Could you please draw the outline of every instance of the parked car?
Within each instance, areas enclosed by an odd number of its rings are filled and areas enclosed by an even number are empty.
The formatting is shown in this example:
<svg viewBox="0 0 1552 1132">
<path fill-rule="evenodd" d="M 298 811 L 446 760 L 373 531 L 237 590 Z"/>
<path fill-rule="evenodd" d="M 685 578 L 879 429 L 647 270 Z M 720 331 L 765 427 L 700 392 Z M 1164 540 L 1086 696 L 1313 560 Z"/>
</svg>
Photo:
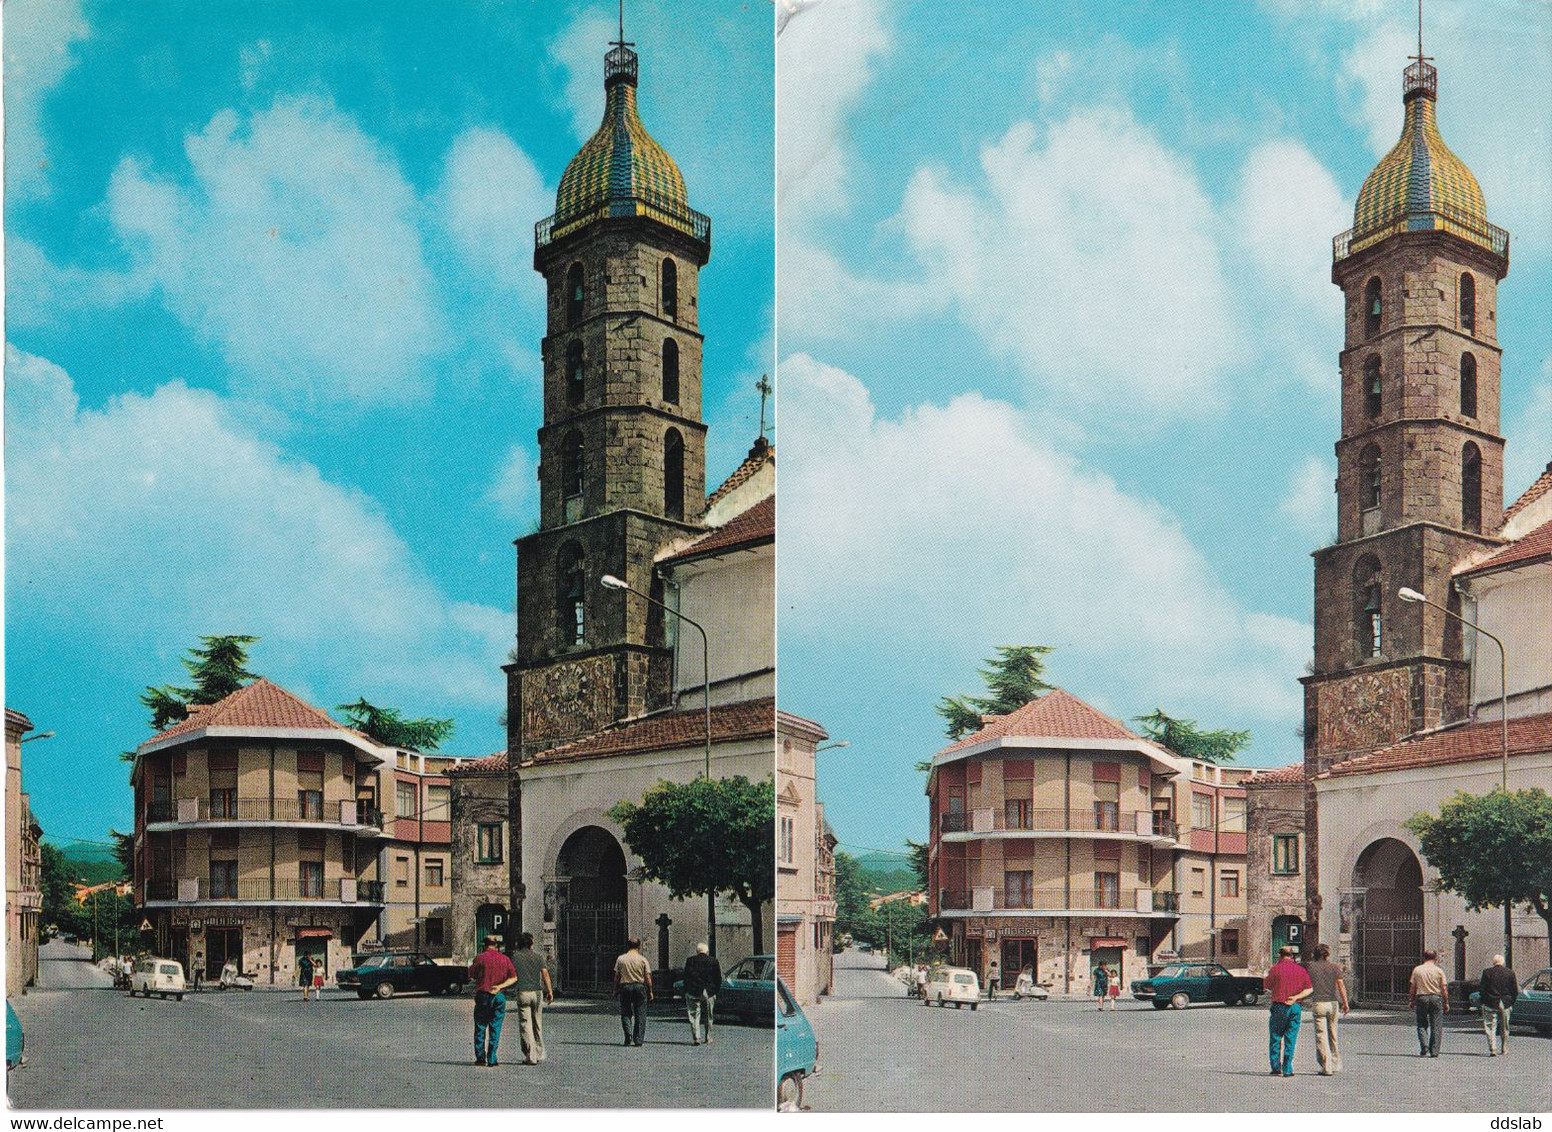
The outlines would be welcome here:
<svg viewBox="0 0 1552 1132">
<path fill-rule="evenodd" d="M 719 1018 L 731 1016 L 747 1021 L 751 1019 L 770 1025 L 776 1013 L 776 973 L 774 956 L 761 955 L 744 958 L 725 974 L 717 998 L 716 1013 Z"/>
<path fill-rule="evenodd" d="M 422 991 L 431 995 L 460 994 L 467 980 L 467 968 L 439 964 L 422 953 L 390 952 L 371 956 L 364 965 L 337 972 L 336 983 L 343 988 L 354 989 L 360 998 L 391 998 L 395 993 Z"/>
<path fill-rule="evenodd" d="M 778 1080 L 777 1107 L 781 1113 L 801 1110 L 806 1079 L 818 1073 L 818 1042 L 809 1022 L 784 982 L 778 978 L 776 983 L 777 1005 L 777 1056 Z"/>
<path fill-rule="evenodd" d="M 1215 963 L 1183 963 L 1166 966 L 1154 975 L 1131 983 L 1132 997 L 1144 1001 L 1151 1001 L 1155 1009 L 1183 1009 L 1192 1002 L 1216 1002 L 1228 1005 L 1254 1005 L 1265 989 L 1260 977 L 1231 975 L 1222 965 Z"/>
<path fill-rule="evenodd" d="M 155 994 L 166 1000 L 170 995 L 182 1002 L 186 986 L 183 968 L 179 961 L 164 958 L 148 957 L 136 961 L 133 972 L 130 977 L 129 992 L 130 997 L 142 994 L 149 997 Z"/>
<path fill-rule="evenodd" d="M 24 1032 L 22 1026 L 8 998 L 6 1005 L 7 1009 L 6 1028 L 6 1067 L 8 1071 L 26 1065 Z"/>
<path fill-rule="evenodd" d="M 952 1003 L 957 1009 L 968 1003 L 973 1011 L 977 1009 L 980 998 L 980 988 L 977 973 L 968 969 L 949 967 L 936 967 L 929 972 L 923 999 L 925 1005 L 937 1004 L 940 1008 Z"/>
<path fill-rule="evenodd" d="M 1511 1026 L 1521 1024 L 1532 1027 L 1539 1033 L 1552 1035 L 1552 968 L 1546 968 L 1539 971 L 1524 982 L 1511 1014 Z M 1474 1012 L 1480 1008 L 1480 993 L 1474 991 L 1469 998 L 1469 1005 Z"/>
</svg>

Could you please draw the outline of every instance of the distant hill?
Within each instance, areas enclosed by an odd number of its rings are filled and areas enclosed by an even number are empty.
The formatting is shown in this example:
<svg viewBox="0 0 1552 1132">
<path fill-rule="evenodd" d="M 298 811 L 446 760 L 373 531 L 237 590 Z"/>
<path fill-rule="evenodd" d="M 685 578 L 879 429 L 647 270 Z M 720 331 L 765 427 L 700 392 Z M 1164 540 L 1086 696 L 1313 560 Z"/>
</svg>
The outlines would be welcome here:
<svg viewBox="0 0 1552 1132">
<path fill-rule="evenodd" d="M 892 853 L 875 851 L 857 857 L 867 888 L 873 893 L 879 895 L 915 889 L 919 883 L 910 865 L 908 856 L 903 853 Z"/>
</svg>

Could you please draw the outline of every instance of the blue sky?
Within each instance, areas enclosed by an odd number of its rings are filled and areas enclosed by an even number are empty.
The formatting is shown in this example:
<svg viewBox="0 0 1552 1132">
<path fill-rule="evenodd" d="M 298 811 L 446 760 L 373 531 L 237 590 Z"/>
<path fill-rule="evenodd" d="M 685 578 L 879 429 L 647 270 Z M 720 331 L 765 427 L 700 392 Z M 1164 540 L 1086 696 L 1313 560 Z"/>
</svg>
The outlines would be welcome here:
<svg viewBox="0 0 1552 1132">
<path fill-rule="evenodd" d="M 792 16 L 778 42 L 778 395 L 781 448 L 780 677 L 783 707 L 818 720 L 850 747 L 820 754 L 820 793 L 843 844 L 891 848 L 927 834 L 921 776 L 910 768 L 944 744 L 933 704 L 945 693 L 980 691 L 974 668 L 999 643 L 1051 643 L 1050 679 L 1123 720 L 1157 708 L 1255 734 L 1245 763 L 1278 766 L 1301 758 L 1301 676 L 1311 652 L 1312 549 L 1333 538 L 1340 296 L 1330 280 L 1331 237 L 1348 227 L 1361 181 L 1400 133 L 1402 71 L 1416 42 L 1415 5 L 1405 0 L 1251 0 L 1211 5 L 1075 2 L 1042 6 L 890 4 L 874 0 L 822 0 Z M 1513 231 L 1511 270 L 1499 293 L 1507 495 L 1521 492 L 1552 457 L 1552 115 L 1543 84 L 1552 48 L 1552 8 L 1538 0 L 1439 2 L 1426 4 L 1425 48 L 1440 68 L 1440 130 L 1481 181 L 1491 220 Z"/>
<path fill-rule="evenodd" d="M 122 751 L 148 736 L 140 689 L 184 677 L 178 658 L 200 633 L 257 634 L 252 667 L 326 709 L 360 697 L 458 721 L 448 751 L 478 755 L 503 747 L 504 659 L 514 640 L 514 539 L 534 526 L 542 289 L 531 267 L 533 223 L 552 211 L 559 174 L 602 115 L 602 55 L 614 33 L 614 4 L 282 2 L 8 0 L 5 8 L 6 192 L 6 701 L 59 737 L 26 747 L 26 784 L 49 837 L 99 839 L 131 819 Z M 693 206 L 713 216 L 714 248 L 702 291 L 710 484 L 736 467 L 758 429 L 757 377 L 772 368 L 773 301 L 771 12 L 764 4 L 707 6 L 680 0 L 631 0 L 628 33 L 641 50 L 643 121 L 682 165 Z"/>
</svg>

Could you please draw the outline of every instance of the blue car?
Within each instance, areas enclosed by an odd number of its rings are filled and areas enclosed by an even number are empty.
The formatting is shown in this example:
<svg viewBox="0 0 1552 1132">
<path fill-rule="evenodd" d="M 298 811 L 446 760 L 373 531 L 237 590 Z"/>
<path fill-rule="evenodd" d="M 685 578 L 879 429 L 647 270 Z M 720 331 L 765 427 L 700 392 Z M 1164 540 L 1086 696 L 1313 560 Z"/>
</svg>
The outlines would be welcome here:
<svg viewBox="0 0 1552 1132">
<path fill-rule="evenodd" d="M 778 1015 L 777 1022 L 777 1057 L 778 1079 L 777 1106 L 779 1112 L 799 1111 L 802 1106 L 805 1080 L 818 1072 L 818 1042 L 810 1024 L 783 981 L 778 978 L 776 983 Z"/>
<path fill-rule="evenodd" d="M 6 1040 L 6 1066 L 8 1071 L 25 1063 L 24 1051 L 25 1043 L 22 1026 L 9 1001 L 7 999 Z"/>
</svg>

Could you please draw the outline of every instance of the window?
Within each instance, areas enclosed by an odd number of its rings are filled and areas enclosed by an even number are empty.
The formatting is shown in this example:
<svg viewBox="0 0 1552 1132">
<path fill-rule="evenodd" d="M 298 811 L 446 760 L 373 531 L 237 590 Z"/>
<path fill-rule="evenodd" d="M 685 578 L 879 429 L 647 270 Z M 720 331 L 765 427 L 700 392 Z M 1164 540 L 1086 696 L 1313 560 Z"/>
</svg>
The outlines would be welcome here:
<svg viewBox="0 0 1552 1132">
<path fill-rule="evenodd" d="M 569 543 L 560 550 L 557 572 L 557 596 L 559 629 L 562 644 L 582 644 L 585 636 L 586 563 L 583 549 L 577 543 Z"/>
<path fill-rule="evenodd" d="M 1296 874 L 1300 871 L 1299 862 L 1298 843 L 1299 839 L 1297 834 L 1280 834 L 1273 836 L 1272 869 L 1273 874 Z"/>
<path fill-rule="evenodd" d="M 309 820 L 318 821 L 323 819 L 323 797 L 321 789 L 298 789 L 298 806 L 299 820 Z"/>
<path fill-rule="evenodd" d="M 1225 957 L 1237 957 L 1240 952 L 1240 933 L 1238 929 L 1224 928 L 1221 933 L 1220 942 L 1220 952 Z"/>
<path fill-rule="evenodd" d="M 210 896 L 214 899 L 235 899 L 237 895 L 237 860 L 218 860 L 212 859 L 210 863 Z"/>
<path fill-rule="evenodd" d="M 237 819 L 236 792 L 235 787 L 220 787 L 210 789 L 210 796 L 209 815 L 212 820 Z"/>
<path fill-rule="evenodd" d="M 584 485 L 584 439 L 581 431 L 573 431 L 567 435 L 562 445 L 561 459 L 562 473 L 562 495 L 565 500 L 579 498 L 583 495 Z M 575 521 L 574 517 L 568 514 L 567 521 Z"/>
<path fill-rule="evenodd" d="M 1482 475 L 1480 450 L 1474 442 L 1469 442 L 1463 447 L 1462 460 L 1462 526 L 1469 531 L 1480 532 L 1482 524 Z"/>
<path fill-rule="evenodd" d="M 321 758 L 314 753 L 311 758 L 299 757 L 297 777 L 298 816 L 300 820 L 323 820 L 323 775 Z"/>
<path fill-rule="evenodd" d="M 1004 907 L 1013 908 L 1033 908 L 1033 896 L 1032 871 L 1022 870 L 1020 871 L 1007 871 L 1004 875 Z"/>
<path fill-rule="evenodd" d="M 1379 414 L 1382 404 L 1382 379 L 1380 358 L 1376 355 L 1372 355 L 1364 362 L 1364 402 L 1366 415 L 1372 417 Z"/>
<path fill-rule="evenodd" d="M 1382 284 L 1379 278 L 1375 277 L 1370 279 L 1366 285 L 1363 310 L 1364 314 L 1366 331 L 1371 334 L 1379 330 L 1381 324 L 1383 312 Z"/>
<path fill-rule="evenodd" d="M 323 863 L 319 861 L 299 861 L 300 897 L 310 899 L 318 899 L 323 897 Z"/>
<path fill-rule="evenodd" d="M 417 816 L 417 793 L 416 784 L 409 782 L 397 782 L 395 794 L 396 806 L 396 816 L 400 818 L 412 819 Z"/>
<path fill-rule="evenodd" d="M 663 342 L 662 353 L 662 397 L 665 402 L 677 404 L 680 398 L 679 387 L 679 349 L 675 340 L 668 339 Z"/>
<path fill-rule="evenodd" d="M 444 946 L 446 941 L 445 924 L 445 919 L 441 917 L 427 917 L 424 924 L 425 932 L 425 942 L 428 947 L 439 947 Z"/>
<path fill-rule="evenodd" d="M 795 823 L 793 818 L 784 816 L 780 818 L 779 829 L 779 860 L 784 863 L 790 864 L 794 862 L 795 840 Z"/>
<path fill-rule="evenodd" d="M 1462 329 L 1474 332 L 1476 324 L 1476 301 L 1474 277 L 1468 273 L 1463 273 L 1460 279 L 1459 286 L 1459 322 Z"/>
<path fill-rule="evenodd" d="M 664 513 L 667 518 L 683 520 L 684 515 L 685 484 L 684 479 L 684 442 L 678 430 L 670 429 L 665 436 L 664 449 Z"/>
<path fill-rule="evenodd" d="M 1194 866 L 1191 870 L 1191 895 L 1198 897 L 1205 895 L 1206 881 L 1206 869 Z"/>
<path fill-rule="evenodd" d="M 1138 936 L 1134 938 L 1134 951 L 1137 956 L 1145 959 L 1149 957 L 1151 953 L 1151 946 L 1149 937 L 1143 936 Z"/>
<path fill-rule="evenodd" d="M 502 823 L 480 823 L 477 827 L 477 864 L 499 864 L 504 860 L 502 830 Z"/>
<path fill-rule="evenodd" d="M 1243 833 L 1247 831 L 1246 816 L 1246 798 L 1234 796 L 1224 796 L 1221 800 L 1221 820 L 1220 829 L 1225 832 Z"/>
<path fill-rule="evenodd" d="M 1095 908 L 1100 909 L 1118 909 L 1120 905 L 1120 880 L 1118 872 L 1095 872 Z"/>
<path fill-rule="evenodd" d="M 1477 364 L 1473 354 L 1465 352 L 1460 359 L 1460 411 L 1463 416 L 1473 418 L 1477 417 Z"/>
<path fill-rule="evenodd" d="M 394 863 L 394 883 L 396 887 L 408 887 L 410 880 L 410 857 L 401 855 L 396 857 Z"/>
<path fill-rule="evenodd" d="M 426 859 L 425 866 L 425 883 L 427 887 L 443 887 L 445 883 L 445 862 L 439 858 Z"/>
<path fill-rule="evenodd" d="M 1380 657 L 1383 641 L 1383 599 L 1381 571 L 1378 561 L 1372 556 L 1365 556 L 1356 564 L 1354 577 L 1355 611 L 1355 642 L 1357 655 L 1360 660 Z"/>
<path fill-rule="evenodd" d="M 1227 870 L 1220 874 L 1219 880 L 1220 884 L 1219 892 L 1220 896 L 1228 898 L 1237 898 L 1240 893 L 1240 880 L 1239 873 L 1234 870 Z"/>
<path fill-rule="evenodd" d="M 567 320 L 569 326 L 575 327 L 582 318 L 585 294 L 583 272 L 581 263 L 573 263 L 568 270 L 565 293 Z"/>
<path fill-rule="evenodd" d="M 565 373 L 566 400 L 568 405 L 577 406 L 582 404 L 585 394 L 585 378 L 583 345 L 578 341 L 573 341 L 567 346 Z"/>
<path fill-rule="evenodd" d="M 1119 783 L 1111 781 L 1096 781 L 1093 785 L 1095 800 L 1093 804 L 1094 829 L 1098 831 L 1116 831 L 1119 827 Z"/>
<path fill-rule="evenodd" d="M 1380 451 L 1377 445 L 1371 444 L 1362 449 L 1359 462 L 1359 500 L 1362 511 L 1380 508 L 1381 496 L 1381 464 Z"/>
<path fill-rule="evenodd" d="M 1014 830 L 1024 830 L 1032 828 L 1032 804 L 1030 799 L 1009 799 L 1005 801 L 1005 827 Z"/>
<path fill-rule="evenodd" d="M 1211 794 L 1193 791 L 1191 799 L 1192 809 L 1192 826 L 1197 829 L 1212 829 L 1214 825 L 1213 799 Z"/>
<path fill-rule="evenodd" d="M 450 821 L 451 797 L 451 789 L 449 784 L 427 784 L 426 793 L 425 817 L 429 820 Z"/>
<path fill-rule="evenodd" d="M 678 295 L 676 262 L 671 259 L 665 259 L 662 264 L 661 275 L 661 308 L 663 317 L 672 320 L 677 318 L 677 303 Z"/>
</svg>

